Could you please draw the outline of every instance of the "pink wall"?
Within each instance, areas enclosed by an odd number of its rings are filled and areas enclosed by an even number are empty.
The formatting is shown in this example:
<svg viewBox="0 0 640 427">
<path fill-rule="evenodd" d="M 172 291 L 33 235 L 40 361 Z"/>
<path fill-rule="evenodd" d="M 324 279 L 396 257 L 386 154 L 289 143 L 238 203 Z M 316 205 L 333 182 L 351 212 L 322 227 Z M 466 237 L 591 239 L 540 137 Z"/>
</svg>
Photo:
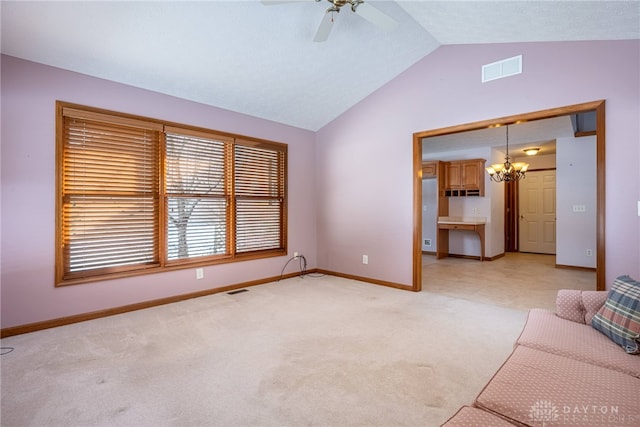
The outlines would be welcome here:
<svg viewBox="0 0 640 427">
<path fill-rule="evenodd" d="M 61 100 L 289 143 L 289 252 L 303 252 L 313 267 L 409 285 L 412 279 L 412 136 L 413 132 L 603 99 L 607 99 L 607 218 L 606 225 L 608 282 L 623 272 L 640 278 L 640 220 L 635 209 L 640 196 L 640 80 L 640 41 L 545 43 L 454 46 L 442 47 L 315 134 L 311 132 L 119 84 L 8 57 L 2 56 L 2 142 L 1 327 L 25 324 L 278 275 L 287 257 L 207 267 L 203 281 L 196 281 L 193 269 L 59 288 L 53 287 L 54 251 L 55 164 L 54 101 Z M 524 74 L 481 85 L 480 65 L 523 53 Z M 362 254 L 369 255 L 369 265 L 362 265 Z"/>
<path fill-rule="evenodd" d="M 315 204 L 313 195 L 314 177 L 308 172 L 314 168 L 315 136 L 312 132 L 136 88 L 9 57 L 2 56 L 1 176 L 2 180 L 1 279 L 1 324 L 3 328 L 109 308 L 279 275 L 287 259 L 282 257 L 206 267 L 204 280 L 196 280 L 192 269 L 58 288 L 54 288 L 55 156 L 55 101 L 60 100 L 282 142 L 289 144 L 289 252 L 297 251 L 306 255 L 310 267 L 316 267 Z M 296 271 L 294 263 L 290 263 L 287 272 Z"/>
<path fill-rule="evenodd" d="M 330 270 L 410 285 L 412 280 L 412 136 L 414 132 L 593 101 L 606 98 L 606 273 L 609 284 L 619 273 L 640 277 L 640 219 L 637 215 L 637 202 L 640 198 L 640 78 L 640 40 L 630 41 L 465 45 L 441 47 L 318 132 L 317 147 L 318 266 Z M 481 65 L 523 54 L 523 74 L 481 84 Z M 369 254 L 369 265 L 361 264 L 361 254 Z"/>
</svg>

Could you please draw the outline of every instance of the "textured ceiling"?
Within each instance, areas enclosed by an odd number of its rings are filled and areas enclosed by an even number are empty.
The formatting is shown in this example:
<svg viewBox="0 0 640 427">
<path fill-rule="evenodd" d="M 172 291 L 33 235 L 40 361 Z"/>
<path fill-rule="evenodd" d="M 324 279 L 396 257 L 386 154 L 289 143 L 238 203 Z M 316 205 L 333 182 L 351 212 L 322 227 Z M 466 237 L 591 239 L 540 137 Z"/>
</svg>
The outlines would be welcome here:
<svg viewBox="0 0 640 427">
<path fill-rule="evenodd" d="M 400 23 L 394 31 L 385 33 L 345 7 L 337 16 L 329 40 L 324 43 L 313 43 L 314 33 L 329 3 L 310 0 L 267 6 L 256 0 L 247 1 L 151 2 L 23 2 L 1 1 L 2 53 L 243 113 L 310 130 L 319 129 L 441 45 L 457 44 L 544 41 L 640 39 L 640 1 L 527 1 L 505 2 L 469 1 L 368 1 Z"/>
</svg>

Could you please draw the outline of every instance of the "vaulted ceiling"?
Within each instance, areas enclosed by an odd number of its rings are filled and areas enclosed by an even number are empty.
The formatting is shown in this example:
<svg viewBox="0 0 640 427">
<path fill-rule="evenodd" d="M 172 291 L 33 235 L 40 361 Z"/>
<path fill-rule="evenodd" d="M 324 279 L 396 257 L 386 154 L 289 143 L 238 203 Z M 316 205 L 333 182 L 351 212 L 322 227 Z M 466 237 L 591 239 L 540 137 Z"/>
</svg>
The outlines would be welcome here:
<svg viewBox="0 0 640 427">
<path fill-rule="evenodd" d="M 318 130 L 416 62 L 443 45 L 462 44 L 551 41 L 640 39 L 640 1 L 366 1 L 400 23 L 393 31 L 386 33 L 345 6 L 334 18 L 333 29 L 328 40 L 322 43 L 313 42 L 314 33 L 330 4 L 325 0 L 297 0 L 269 6 L 258 0 L 240 1 L 169 1 L 153 2 L 47 1 L 43 2 L 1 1 L 2 53 L 29 60 L 159 92 L 310 130 Z"/>
</svg>

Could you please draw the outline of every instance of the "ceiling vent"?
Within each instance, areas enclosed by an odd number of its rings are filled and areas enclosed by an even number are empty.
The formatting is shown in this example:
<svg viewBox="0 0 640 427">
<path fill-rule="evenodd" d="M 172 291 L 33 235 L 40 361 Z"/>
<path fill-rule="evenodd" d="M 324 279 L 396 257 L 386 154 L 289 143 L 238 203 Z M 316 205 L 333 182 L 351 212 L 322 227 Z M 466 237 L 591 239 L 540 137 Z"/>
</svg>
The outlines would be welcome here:
<svg viewBox="0 0 640 427">
<path fill-rule="evenodd" d="M 482 66 L 482 83 L 522 73 L 522 54 L 514 57 L 487 64 Z"/>
</svg>

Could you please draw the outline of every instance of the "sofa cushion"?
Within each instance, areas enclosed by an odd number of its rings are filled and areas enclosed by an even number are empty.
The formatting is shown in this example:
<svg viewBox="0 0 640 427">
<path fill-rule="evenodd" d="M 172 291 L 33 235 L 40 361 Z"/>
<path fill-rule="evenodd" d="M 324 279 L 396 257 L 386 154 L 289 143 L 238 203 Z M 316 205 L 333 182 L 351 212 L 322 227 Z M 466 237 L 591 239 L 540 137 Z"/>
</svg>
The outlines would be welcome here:
<svg viewBox="0 0 640 427">
<path fill-rule="evenodd" d="M 582 292 L 579 290 L 562 289 L 557 292 L 556 301 L 556 314 L 560 317 L 578 323 L 585 323 L 585 308 L 582 302 Z"/>
<path fill-rule="evenodd" d="M 640 420 L 640 379 L 609 369 L 523 346 L 517 346 L 507 360 L 482 391 L 476 400 L 475 406 L 501 414 L 514 421 L 530 425 L 581 425 L 585 426 L 624 425 L 637 425 Z"/>
<path fill-rule="evenodd" d="M 592 317 L 599 311 L 606 301 L 608 293 L 607 291 L 585 291 L 566 289 L 562 289 L 558 291 L 556 299 L 556 313 L 558 316 L 571 321 L 591 325 Z"/>
<path fill-rule="evenodd" d="M 640 357 L 628 354 L 620 350 L 619 346 L 602 334 L 595 330 L 589 325 L 568 321 L 559 317 L 550 311 L 542 309 L 531 309 L 528 314 L 527 320 L 516 344 L 524 346 L 612 369 L 640 378 Z"/>
<path fill-rule="evenodd" d="M 478 408 L 467 406 L 463 406 L 460 410 L 446 422 L 441 427 L 485 427 L 489 426 L 496 427 L 511 427 L 515 425 L 498 416 Z"/>
<path fill-rule="evenodd" d="M 620 276 L 614 282 L 610 290 L 606 301 L 603 306 L 593 318 L 591 323 L 593 327 L 608 337 L 616 343 L 622 346 L 627 353 L 634 354 L 640 353 L 640 283 L 632 279 L 628 276 Z"/>
</svg>

